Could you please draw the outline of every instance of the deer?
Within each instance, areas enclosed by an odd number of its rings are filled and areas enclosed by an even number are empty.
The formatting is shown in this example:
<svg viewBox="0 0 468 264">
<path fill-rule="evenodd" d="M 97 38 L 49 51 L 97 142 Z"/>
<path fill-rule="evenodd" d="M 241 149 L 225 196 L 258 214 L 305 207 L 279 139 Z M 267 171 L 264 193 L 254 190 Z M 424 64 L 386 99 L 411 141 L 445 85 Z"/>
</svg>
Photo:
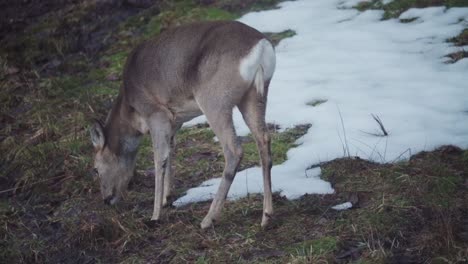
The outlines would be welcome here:
<svg viewBox="0 0 468 264">
<path fill-rule="evenodd" d="M 256 142 L 262 168 L 264 191 L 263 212 L 261 226 L 266 226 L 273 213 L 271 182 L 271 172 L 272 164 L 270 138 L 265 119 L 268 89 L 275 70 L 276 58 L 274 47 L 265 35 L 255 29 L 237 21 L 212 21 L 210 22 L 198 22 L 167 29 L 154 38 L 139 44 L 128 56 L 122 75 L 123 83 L 104 124 L 96 121 L 90 128 L 91 140 L 94 147 L 94 173 L 99 180 L 101 196 L 106 204 L 113 205 L 124 197 L 135 168 L 137 150 L 142 135 L 149 133 L 152 141 L 155 171 L 154 206 L 151 220 L 160 220 L 163 208 L 168 204 L 173 174 L 171 164 L 174 154 L 176 133 L 184 123 L 200 115 L 205 115 L 208 123 L 222 147 L 225 163 L 220 184 L 207 213 L 201 223 L 201 228 L 205 229 L 213 225 L 219 218 L 231 185 L 243 155 L 243 150 L 237 136 L 233 123 L 233 108 L 237 107 Z"/>
</svg>

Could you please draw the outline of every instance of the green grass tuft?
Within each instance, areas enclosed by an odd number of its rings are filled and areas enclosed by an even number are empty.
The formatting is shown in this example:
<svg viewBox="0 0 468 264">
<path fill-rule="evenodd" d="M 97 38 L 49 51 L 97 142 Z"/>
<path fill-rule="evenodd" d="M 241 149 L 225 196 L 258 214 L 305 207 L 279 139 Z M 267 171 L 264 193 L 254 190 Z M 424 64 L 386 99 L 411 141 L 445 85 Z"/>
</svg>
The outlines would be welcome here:
<svg viewBox="0 0 468 264">
<path fill-rule="evenodd" d="M 321 237 L 323 238 L 303 241 L 293 246 L 289 250 L 291 254 L 298 256 L 304 256 L 325 255 L 337 249 L 337 241 L 335 237 Z"/>
</svg>

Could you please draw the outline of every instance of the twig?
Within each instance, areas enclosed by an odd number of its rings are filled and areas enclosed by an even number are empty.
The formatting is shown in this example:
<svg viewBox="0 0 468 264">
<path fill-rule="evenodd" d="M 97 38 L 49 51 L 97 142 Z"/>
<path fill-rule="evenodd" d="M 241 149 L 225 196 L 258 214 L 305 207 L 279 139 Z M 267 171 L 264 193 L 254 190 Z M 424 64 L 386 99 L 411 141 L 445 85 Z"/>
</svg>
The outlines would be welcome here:
<svg viewBox="0 0 468 264">
<path fill-rule="evenodd" d="M 388 131 L 385 128 L 382 121 L 377 115 L 371 114 L 372 118 L 377 122 L 380 128 L 381 132 L 381 133 L 376 132 L 374 133 L 368 132 L 361 130 L 359 130 L 363 133 L 374 136 L 379 137 L 385 137 L 389 135 Z"/>
<path fill-rule="evenodd" d="M 382 121 L 381 120 L 379 116 L 372 114 L 371 115 L 373 118 L 378 124 L 384 136 L 388 136 L 388 133 L 385 128 Z"/>
<path fill-rule="evenodd" d="M 388 133 L 384 126 L 382 121 L 379 117 L 379 116 L 372 114 L 371 115 L 373 118 L 378 124 L 382 132 L 383 136 L 388 136 Z"/>
</svg>

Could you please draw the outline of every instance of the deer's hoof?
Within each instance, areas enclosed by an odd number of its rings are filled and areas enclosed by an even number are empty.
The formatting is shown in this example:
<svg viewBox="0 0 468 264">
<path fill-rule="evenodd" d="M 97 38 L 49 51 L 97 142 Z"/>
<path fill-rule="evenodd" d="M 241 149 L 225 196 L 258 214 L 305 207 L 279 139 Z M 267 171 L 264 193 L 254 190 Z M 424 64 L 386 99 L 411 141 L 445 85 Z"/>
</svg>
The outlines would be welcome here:
<svg viewBox="0 0 468 264">
<path fill-rule="evenodd" d="M 270 221 L 271 217 L 272 219 L 272 214 L 265 212 L 264 213 L 262 218 L 261 227 L 266 227 Z"/>
<path fill-rule="evenodd" d="M 202 229 L 206 229 L 212 226 L 213 226 L 213 220 L 209 217 L 205 217 L 201 223 L 200 225 Z"/>
<path fill-rule="evenodd" d="M 151 221 L 159 221 L 160 219 L 160 215 L 158 214 L 153 214 L 151 218 Z"/>
</svg>

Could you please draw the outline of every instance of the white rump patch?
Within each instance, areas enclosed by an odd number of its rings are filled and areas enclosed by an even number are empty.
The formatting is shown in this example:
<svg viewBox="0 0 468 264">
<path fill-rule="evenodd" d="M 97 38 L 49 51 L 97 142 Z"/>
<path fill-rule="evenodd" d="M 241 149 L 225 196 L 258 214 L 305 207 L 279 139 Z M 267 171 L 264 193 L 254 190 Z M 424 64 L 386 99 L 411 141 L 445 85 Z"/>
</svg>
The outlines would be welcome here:
<svg viewBox="0 0 468 264">
<path fill-rule="evenodd" d="M 265 39 L 261 39 L 251 50 L 248 55 L 241 59 L 239 68 L 240 74 L 244 80 L 250 83 L 254 80 L 256 74 L 260 67 L 263 68 L 264 80 L 268 80 L 272 78 L 275 68 L 276 61 L 275 52 L 273 47 L 269 41 Z"/>
</svg>

